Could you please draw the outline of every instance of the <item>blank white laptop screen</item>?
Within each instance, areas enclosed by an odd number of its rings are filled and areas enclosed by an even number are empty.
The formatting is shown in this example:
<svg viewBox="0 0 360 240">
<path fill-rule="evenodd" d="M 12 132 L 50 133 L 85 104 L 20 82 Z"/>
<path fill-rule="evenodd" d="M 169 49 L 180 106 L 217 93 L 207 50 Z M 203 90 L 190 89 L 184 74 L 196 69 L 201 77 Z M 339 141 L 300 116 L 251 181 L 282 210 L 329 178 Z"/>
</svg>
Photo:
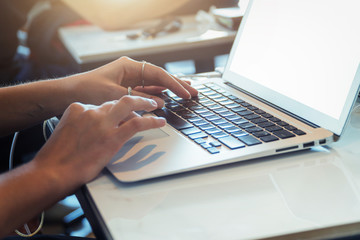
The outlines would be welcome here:
<svg viewBox="0 0 360 240">
<path fill-rule="evenodd" d="M 324 127 L 340 135 L 347 116 L 341 113 L 349 111 L 358 88 L 360 78 L 358 69 L 360 61 L 360 0 L 255 0 L 249 3 L 250 10 L 244 18 L 245 22 L 238 31 L 242 31 L 235 40 L 236 50 L 231 52 L 229 63 L 225 71 L 224 78 L 250 92 L 254 93 L 260 97 L 310 121 Z"/>
</svg>

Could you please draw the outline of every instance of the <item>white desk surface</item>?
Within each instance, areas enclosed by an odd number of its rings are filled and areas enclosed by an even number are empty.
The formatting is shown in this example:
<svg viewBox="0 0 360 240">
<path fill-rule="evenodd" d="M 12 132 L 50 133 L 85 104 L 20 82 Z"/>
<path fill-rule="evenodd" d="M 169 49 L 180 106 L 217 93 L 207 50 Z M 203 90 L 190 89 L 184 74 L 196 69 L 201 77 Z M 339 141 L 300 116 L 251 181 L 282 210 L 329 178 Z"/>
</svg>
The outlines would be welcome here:
<svg viewBox="0 0 360 240">
<path fill-rule="evenodd" d="M 132 239 L 207 239 L 255 239 L 272 237 L 341 225 L 360 222 L 360 107 L 353 111 L 350 121 L 341 140 L 328 147 L 318 147 L 311 150 L 229 165 L 135 184 L 123 184 L 115 180 L 109 173 L 105 173 L 86 186 L 113 238 L 123 240 Z"/>
<path fill-rule="evenodd" d="M 59 29 L 59 37 L 67 49 L 78 64 L 83 64 L 101 61 L 112 60 L 122 56 L 126 56 L 133 57 L 139 55 L 146 55 L 164 53 L 176 50 L 189 49 L 227 43 L 232 43 L 236 35 L 236 31 L 231 31 L 217 24 L 206 22 L 202 23 L 196 20 L 196 15 L 181 16 L 182 23 L 183 23 L 180 31 L 164 35 L 161 35 L 153 39 L 141 39 L 131 40 L 126 38 L 127 34 L 140 32 L 146 26 L 152 26 L 158 20 L 138 24 L 129 29 L 118 31 L 105 31 L 96 26 L 91 25 L 73 26 L 63 27 Z"/>
</svg>

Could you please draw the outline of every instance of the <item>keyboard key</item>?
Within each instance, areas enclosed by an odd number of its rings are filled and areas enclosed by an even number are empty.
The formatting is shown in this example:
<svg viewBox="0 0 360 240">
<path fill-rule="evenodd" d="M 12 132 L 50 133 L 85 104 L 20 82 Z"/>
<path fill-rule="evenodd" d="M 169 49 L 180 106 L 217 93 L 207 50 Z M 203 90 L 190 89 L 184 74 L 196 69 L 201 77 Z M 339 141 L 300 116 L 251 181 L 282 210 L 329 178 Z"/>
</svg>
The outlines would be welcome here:
<svg viewBox="0 0 360 240">
<path fill-rule="evenodd" d="M 202 132 L 201 133 L 197 133 L 188 135 L 189 138 L 195 140 L 193 139 L 203 138 L 207 138 L 208 136 L 206 133 Z"/>
<path fill-rule="evenodd" d="M 202 130 L 205 130 L 210 129 L 215 127 L 211 124 L 205 124 L 198 127 Z"/>
<path fill-rule="evenodd" d="M 264 120 L 267 122 L 258 123 L 258 127 L 259 126 L 263 128 L 270 127 L 270 126 L 274 126 L 275 124 L 271 122 Z"/>
<path fill-rule="evenodd" d="M 255 114 L 251 114 L 249 115 L 245 115 L 244 118 L 248 120 L 252 120 L 261 117 L 259 115 Z"/>
<path fill-rule="evenodd" d="M 228 109 L 224 107 L 221 108 L 213 109 L 212 108 L 213 111 L 219 114 L 219 113 L 224 112 L 228 112 Z"/>
<path fill-rule="evenodd" d="M 217 104 L 213 105 L 212 105 L 208 107 L 208 109 L 213 110 L 221 108 L 223 108 L 221 105 Z"/>
<path fill-rule="evenodd" d="M 277 130 L 279 131 L 274 131 L 273 134 L 274 134 L 278 137 L 282 139 L 290 138 L 296 136 L 290 132 L 286 130 Z"/>
<path fill-rule="evenodd" d="M 293 132 L 297 135 L 305 135 L 306 133 L 301 130 L 297 129 L 293 130 Z"/>
<path fill-rule="evenodd" d="M 220 120 L 215 120 L 211 122 L 216 125 L 227 123 L 228 122 L 224 119 L 218 119 Z"/>
<path fill-rule="evenodd" d="M 236 108 L 240 107 L 240 105 L 236 103 L 232 103 L 232 104 L 225 105 L 225 107 L 230 108 L 228 109 Z"/>
<path fill-rule="evenodd" d="M 235 149 L 245 147 L 245 144 L 240 141 L 237 139 L 231 136 L 226 136 L 228 137 L 219 138 L 218 140 L 229 148 L 231 149 Z"/>
<path fill-rule="evenodd" d="M 214 94 L 218 94 L 216 92 L 210 89 L 207 91 L 202 91 L 201 93 L 206 96 Z"/>
<path fill-rule="evenodd" d="M 251 111 L 245 110 L 247 111 L 242 111 L 237 113 L 241 116 L 244 116 L 249 115 L 254 113 Z"/>
<path fill-rule="evenodd" d="M 254 112 L 258 114 L 262 114 L 261 115 L 266 113 L 266 112 L 260 109 L 254 110 Z"/>
<path fill-rule="evenodd" d="M 182 110 L 175 112 L 180 116 L 189 115 L 187 114 L 192 114 L 192 112 L 186 109 Z"/>
<path fill-rule="evenodd" d="M 274 116 L 268 113 L 263 113 L 265 114 L 259 114 L 266 118 L 271 118 Z"/>
<path fill-rule="evenodd" d="M 220 152 L 220 150 L 214 147 L 210 147 L 212 148 L 207 148 L 207 151 L 211 153 L 212 154 L 216 154 Z"/>
<path fill-rule="evenodd" d="M 268 131 L 272 132 L 281 130 L 284 129 L 278 126 L 271 126 L 269 127 L 264 128 Z"/>
<path fill-rule="evenodd" d="M 253 106 L 248 106 L 247 108 L 252 111 L 254 111 L 258 109 L 257 107 Z"/>
<path fill-rule="evenodd" d="M 224 117 L 229 121 L 233 121 L 241 119 L 243 119 L 239 116 L 235 115 L 232 115 Z"/>
<path fill-rule="evenodd" d="M 265 122 L 268 122 L 265 118 L 259 117 L 261 118 L 257 118 L 250 121 L 254 123 L 257 124 Z"/>
<path fill-rule="evenodd" d="M 211 135 L 217 133 L 221 132 L 223 131 L 218 128 L 213 128 L 205 130 L 205 132 Z"/>
<path fill-rule="evenodd" d="M 258 132 L 254 132 L 253 134 L 254 136 L 259 138 L 262 137 L 270 135 L 270 133 L 265 131 L 260 131 Z"/>
<path fill-rule="evenodd" d="M 218 141 L 213 141 L 209 142 L 210 145 L 214 147 L 220 147 L 221 145 L 222 144 Z"/>
<path fill-rule="evenodd" d="M 189 114 L 180 115 L 182 118 L 187 119 L 191 119 L 197 117 L 197 115 L 193 113 L 187 113 Z"/>
<path fill-rule="evenodd" d="M 297 128 L 291 125 L 287 125 L 283 127 L 286 129 L 292 131 L 296 130 Z"/>
<path fill-rule="evenodd" d="M 203 109 L 205 108 L 201 105 L 200 105 L 196 104 L 198 105 L 194 105 L 188 108 L 192 110 L 193 110 L 193 111 L 201 109 Z"/>
<path fill-rule="evenodd" d="M 227 105 L 233 104 L 235 103 L 231 100 L 227 99 L 223 101 L 218 101 L 219 103 L 227 107 Z"/>
<path fill-rule="evenodd" d="M 208 121 L 213 121 L 221 119 L 220 117 L 214 114 L 212 115 L 207 116 L 204 118 Z"/>
<path fill-rule="evenodd" d="M 202 107 L 204 108 L 194 110 L 195 113 L 200 114 L 205 112 L 209 112 L 206 108 Z"/>
<path fill-rule="evenodd" d="M 221 132 L 217 133 L 211 134 L 212 137 L 218 139 L 229 136 L 229 135 L 223 132 Z"/>
<path fill-rule="evenodd" d="M 245 102 L 240 103 L 241 105 L 245 107 L 248 107 L 253 106 L 251 104 L 244 101 Z"/>
<path fill-rule="evenodd" d="M 200 146 L 206 149 L 209 148 L 214 147 L 207 143 L 203 143 L 199 145 L 202 145 Z"/>
<path fill-rule="evenodd" d="M 207 95 L 208 98 L 214 99 L 222 97 L 222 95 L 218 93 L 213 93 L 215 94 Z"/>
<path fill-rule="evenodd" d="M 229 133 L 236 132 L 237 131 L 241 131 L 241 129 L 240 128 L 235 126 L 230 126 L 232 127 L 225 128 L 224 130 Z"/>
<path fill-rule="evenodd" d="M 193 122 L 195 122 L 203 119 L 201 118 L 197 116 L 197 117 L 187 119 L 188 121 L 192 123 Z"/>
<path fill-rule="evenodd" d="M 225 97 L 223 96 L 219 96 L 221 97 L 214 98 L 211 100 L 218 102 L 229 100 Z"/>
<path fill-rule="evenodd" d="M 190 127 L 192 128 L 189 128 L 181 130 L 182 133 L 186 135 L 194 134 L 196 133 L 200 133 L 201 131 L 201 130 L 195 127 Z"/>
<path fill-rule="evenodd" d="M 245 101 L 241 99 L 236 99 L 238 100 L 233 100 L 238 103 L 243 103 Z"/>
<path fill-rule="evenodd" d="M 243 107 L 237 107 L 235 108 L 230 109 L 235 112 L 239 112 L 244 111 L 247 109 Z"/>
<path fill-rule="evenodd" d="M 205 104 L 203 103 L 214 102 L 212 101 L 208 98 L 202 98 L 204 99 L 200 99 L 198 102 L 202 104 L 203 105 Z"/>
<path fill-rule="evenodd" d="M 252 128 L 250 127 L 254 127 L 257 126 L 252 123 L 248 122 L 244 123 L 237 125 L 243 129 Z"/>
<path fill-rule="evenodd" d="M 233 132 L 230 134 L 236 137 L 244 136 L 248 135 L 248 133 L 244 131 L 240 130 L 239 131 Z"/>
<path fill-rule="evenodd" d="M 247 120 L 243 119 L 237 119 L 239 120 L 234 120 L 231 122 L 237 125 L 248 123 L 249 123 Z"/>
<path fill-rule="evenodd" d="M 204 125 L 210 123 L 207 121 L 202 119 L 197 121 L 192 122 L 195 126 L 199 126 Z"/>
<path fill-rule="evenodd" d="M 272 117 L 268 119 L 273 122 L 277 122 L 282 121 L 280 119 L 275 117 Z"/>
<path fill-rule="evenodd" d="M 285 126 L 290 125 L 286 122 L 284 121 L 280 121 L 276 123 L 280 126 Z"/>
<path fill-rule="evenodd" d="M 223 111 L 225 112 L 220 112 L 219 115 L 221 115 L 223 117 L 229 116 L 233 116 L 235 114 L 233 112 L 229 111 Z"/>
<path fill-rule="evenodd" d="M 234 127 L 236 126 L 231 123 L 227 122 L 228 123 L 225 123 L 217 125 L 219 128 L 224 129 L 232 127 Z"/>
<path fill-rule="evenodd" d="M 208 116 L 215 115 L 213 113 L 209 111 L 206 111 L 199 114 L 199 115 L 204 118 L 206 118 Z"/>
<path fill-rule="evenodd" d="M 206 142 L 206 140 L 202 138 L 198 138 L 193 141 L 196 142 L 198 144 L 202 144 Z"/>
<path fill-rule="evenodd" d="M 260 144 L 263 143 L 254 137 L 250 135 L 246 135 L 248 136 L 241 136 L 237 138 L 244 143 L 249 146 Z"/>
<path fill-rule="evenodd" d="M 270 136 L 266 136 L 259 138 L 264 142 L 269 142 L 279 140 L 278 138 L 272 135 L 268 135 Z"/>
<path fill-rule="evenodd" d="M 250 133 L 253 133 L 263 131 L 263 129 L 259 127 L 253 127 L 249 128 L 246 128 L 245 130 Z"/>
<path fill-rule="evenodd" d="M 193 125 L 186 121 L 181 118 L 173 113 L 169 110 L 165 108 L 161 109 L 158 109 L 154 111 L 154 115 L 155 114 L 160 117 L 164 117 L 167 121 L 167 123 L 173 127 L 178 130 L 180 130 L 188 128 L 193 127 Z"/>
<path fill-rule="evenodd" d="M 229 95 L 228 98 L 232 100 L 237 100 L 239 98 L 233 95 Z"/>
</svg>

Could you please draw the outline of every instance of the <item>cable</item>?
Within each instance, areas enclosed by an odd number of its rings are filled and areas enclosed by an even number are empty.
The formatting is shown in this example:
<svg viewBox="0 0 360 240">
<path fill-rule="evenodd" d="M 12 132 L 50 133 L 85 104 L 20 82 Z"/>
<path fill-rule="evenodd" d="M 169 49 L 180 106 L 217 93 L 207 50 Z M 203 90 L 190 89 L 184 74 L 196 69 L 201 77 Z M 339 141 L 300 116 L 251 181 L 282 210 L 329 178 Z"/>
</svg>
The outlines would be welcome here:
<svg viewBox="0 0 360 240">
<path fill-rule="evenodd" d="M 38 227 L 32 234 L 26 222 L 24 225 L 24 227 L 27 233 L 27 234 L 22 233 L 18 230 L 17 229 L 15 230 L 16 234 L 20 235 L 18 236 L 27 237 L 31 237 L 38 233 L 41 229 L 43 225 L 44 219 L 44 210 L 41 215 L 41 219 Z"/>
<path fill-rule="evenodd" d="M 27 223 L 24 224 L 24 229 L 25 227 L 26 234 L 20 232 L 19 230 L 15 229 L 15 233 L 22 237 L 31 237 L 38 233 L 41 229 L 43 225 L 44 221 L 44 211 L 42 211 L 41 216 L 40 222 L 38 227 L 32 234 Z M 13 169 L 14 159 L 15 147 L 18 139 L 19 133 L 20 132 L 16 132 L 14 135 L 10 151 L 9 162 L 9 170 L 11 170 Z M 47 120 L 43 122 L 43 135 L 46 142 L 48 139 L 47 135 L 46 134 L 46 128 Z"/>
</svg>

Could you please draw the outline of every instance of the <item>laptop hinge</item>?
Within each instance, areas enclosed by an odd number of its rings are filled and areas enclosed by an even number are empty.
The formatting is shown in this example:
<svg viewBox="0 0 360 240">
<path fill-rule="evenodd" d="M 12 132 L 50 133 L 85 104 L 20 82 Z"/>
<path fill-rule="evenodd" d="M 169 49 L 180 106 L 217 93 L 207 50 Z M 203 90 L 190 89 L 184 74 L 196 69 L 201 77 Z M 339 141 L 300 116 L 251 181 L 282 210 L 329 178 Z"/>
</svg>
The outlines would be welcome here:
<svg viewBox="0 0 360 240">
<path fill-rule="evenodd" d="M 265 100 L 243 89 L 227 81 L 224 81 L 225 84 L 235 89 L 240 91 L 245 94 L 260 101 L 265 104 L 270 106 L 300 121 L 314 128 L 319 128 L 319 126 L 298 116 L 298 115 L 292 113 L 280 107 Z"/>
</svg>

